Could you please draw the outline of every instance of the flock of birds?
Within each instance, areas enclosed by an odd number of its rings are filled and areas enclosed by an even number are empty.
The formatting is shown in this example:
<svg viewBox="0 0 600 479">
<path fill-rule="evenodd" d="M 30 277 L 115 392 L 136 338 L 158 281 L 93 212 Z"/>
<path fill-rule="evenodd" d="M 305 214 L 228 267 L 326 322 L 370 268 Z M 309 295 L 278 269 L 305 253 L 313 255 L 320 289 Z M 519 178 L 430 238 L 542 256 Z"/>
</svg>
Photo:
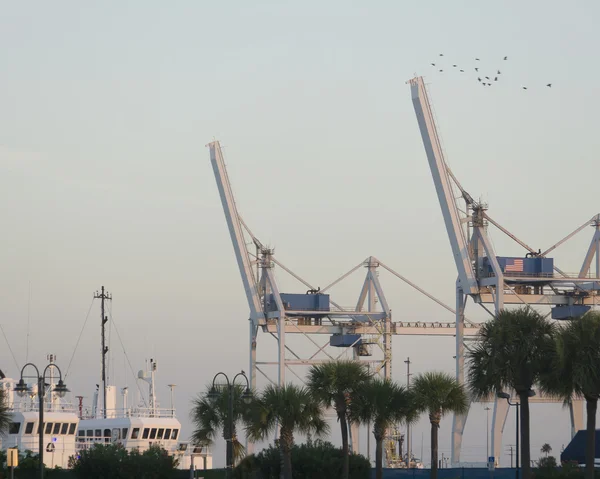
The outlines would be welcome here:
<svg viewBox="0 0 600 479">
<path fill-rule="evenodd" d="M 499 81 L 502 74 L 501 70 L 498 68 L 494 68 L 495 73 L 486 72 L 486 74 L 480 72 L 480 65 L 475 67 L 471 67 L 474 71 L 477 76 L 477 81 L 484 86 L 492 86 L 494 83 Z M 444 70 L 439 62 L 432 62 L 429 64 L 433 67 L 438 69 L 439 73 L 443 73 Z M 465 69 L 460 67 L 456 64 L 452 64 L 452 68 L 458 70 L 459 73 L 466 73 Z M 552 83 L 548 83 L 545 87 L 552 88 Z M 509 56 L 504 56 L 502 61 L 507 61 Z M 474 61 L 481 62 L 480 58 L 475 58 Z M 527 86 L 520 87 L 524 90 L 528 90 Z M 438 57 L 444 57 L 444 53 L 440 53 Z"/>
</svg>

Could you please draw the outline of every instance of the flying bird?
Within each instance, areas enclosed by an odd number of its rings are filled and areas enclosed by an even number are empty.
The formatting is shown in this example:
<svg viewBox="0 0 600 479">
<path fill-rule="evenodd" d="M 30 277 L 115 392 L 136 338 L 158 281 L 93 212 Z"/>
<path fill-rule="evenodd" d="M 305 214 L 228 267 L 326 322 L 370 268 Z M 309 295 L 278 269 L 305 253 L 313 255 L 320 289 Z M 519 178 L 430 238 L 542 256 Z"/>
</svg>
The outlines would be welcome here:
<svg viewBox="0 0 600 479">
<path fill-rule="evenodd" d="M 477 79 L 480 83 L 482 80 L 479 76 Z"/>
<path fill-rule="evenodd" d="M 553 85 L 550 83 L 545 86 L 550 87 Z"/>
<path fill-rule="evenodd" d="M 485 78 L 489 80 L 491 78 L 487 76 Z"/>
<path fill-rule="evenodd" d="M 454 64 L 453 67 L 457 67 L 458 66 Z"/>
<path fill-rule="evenodd" d="M 527 90 L 527 87 L 523 86 L 525 87 L 521 87 L 525 90 Z"/>
<path fill-rule="evenodd" d="M 508 57 L 506 55 L 503 59 L 503 60 L 507 60 Z"/>
<path fill-rule="evenodd" d="M 494 81 L 498 81 L 498 77 L 496 77 L 495 76 Z"/>
<path fill-rule="evenodd" d="M 460 72 L 464 72 L 463 68 L 462 70 L 461 68 Z"/>
<path fill-rule="evenodd" d="M 500 69 L 499 71 L 498 69 L 497 74 L 500 75 L 501 73 Z"/>
<path fill-rule="evenodd" d="M 478 72 L 479 68 L 476 67 L 475 70 L 476 71 Z"/>
<path fill-rule="evenodd" d="M 491 83 L 486 84 L 489 86 L 491 86 Z"/>
<path fill-rule="evenodd" d="M 443 72 L 443 69 L 440 69 L 439 72 Z"/>
<path fill-rule="evenodd" d="M 431 63 L 432 67 L 433 66 L 437 65 L 435 63 Z"/>
<path fill-rule="evenodd" d="M 439 55 L 440 57 L 444 56 L 441 52 Z"/>
</svg>

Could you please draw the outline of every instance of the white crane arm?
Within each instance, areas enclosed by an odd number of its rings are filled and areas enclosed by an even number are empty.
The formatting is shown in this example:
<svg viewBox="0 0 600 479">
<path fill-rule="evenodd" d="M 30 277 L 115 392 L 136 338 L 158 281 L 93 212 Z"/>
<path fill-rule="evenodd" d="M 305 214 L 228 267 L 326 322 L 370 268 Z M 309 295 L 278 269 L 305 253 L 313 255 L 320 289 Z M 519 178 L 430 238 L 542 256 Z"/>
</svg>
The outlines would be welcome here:
<svg viewBox="0 0 600 479">
<path fill-rule="evenodd" d="M 208 144 L 210 151 L 210 157 L 222 203 L 234 250 L 250 310 L 250 318 L 256 326 L 264 318 L 264 314 L 259 295 L 257 286 L 252 267 L 252 263 L 247 250 L 241 222 L 237 209 L 231 186 L 226 169 L 220 144 L 217 140 Z"/>
<path fill-rule="evenodd" d="M 478 286 L 471 260 L 469 254 L 468 241 L 464 230 L 462 226 L 458 208 L 452 190 L 450 179 L 443 154 L 431 108 L 427 92 L 422 77 L 417 77 L 410 80 L 413 104 L 434 182 L 458 272 L 459 281 L 465 294 L 478 294 Z"/>
</svg>

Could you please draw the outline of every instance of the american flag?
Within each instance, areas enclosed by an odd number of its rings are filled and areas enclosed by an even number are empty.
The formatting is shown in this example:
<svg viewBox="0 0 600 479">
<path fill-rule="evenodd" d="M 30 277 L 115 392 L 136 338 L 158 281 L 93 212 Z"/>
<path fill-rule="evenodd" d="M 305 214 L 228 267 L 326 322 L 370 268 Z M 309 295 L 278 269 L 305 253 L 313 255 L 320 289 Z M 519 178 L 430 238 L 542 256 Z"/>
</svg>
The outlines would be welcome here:
<svg viewBox="0 0 600 479">
<path fill-rule="evenodd" d="M 512 260 L 507 260 L 505 267 L 505 272 L 523 272 L 523 259 L 514 259 L 511 261 Z"/>
</svg>

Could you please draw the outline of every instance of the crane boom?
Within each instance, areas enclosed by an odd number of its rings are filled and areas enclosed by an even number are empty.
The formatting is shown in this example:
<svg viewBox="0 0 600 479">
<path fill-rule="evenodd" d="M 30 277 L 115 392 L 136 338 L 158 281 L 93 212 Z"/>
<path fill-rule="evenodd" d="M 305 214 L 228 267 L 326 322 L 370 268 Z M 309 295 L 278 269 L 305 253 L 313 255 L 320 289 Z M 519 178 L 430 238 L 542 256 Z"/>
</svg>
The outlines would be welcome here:
<svg viewBox="0 0 600 479">
<path fill-rule="evenodd" d="M 252 264 L 247 250 L 241 222 L 237 209 L 231 186 L 225 165 L 220 144 L 217 140 L 208 144 L 210 151 L 210 157 L 214 172 L 233 246 L 250 310 L 250 318 L 255 326 L 259 324 L 259 321 L 264 320 L 264 313 L 262 307 L 255 277 L 253 273 Z"/>
<path fill-rule="evenodd" d="M 417 77 L 410 80 L 413 104 L 437 193 L 458 272 L 458 276 L 461 287 L 465 294 L 478 294 L 478 287 L 477 282 L 469 253 L 468 242 L 461 221 L 458 208 L 452 190 L 451 181 L 443 154 L 431 108 L 427 92 L 422 77 Z"/>
</svg>

